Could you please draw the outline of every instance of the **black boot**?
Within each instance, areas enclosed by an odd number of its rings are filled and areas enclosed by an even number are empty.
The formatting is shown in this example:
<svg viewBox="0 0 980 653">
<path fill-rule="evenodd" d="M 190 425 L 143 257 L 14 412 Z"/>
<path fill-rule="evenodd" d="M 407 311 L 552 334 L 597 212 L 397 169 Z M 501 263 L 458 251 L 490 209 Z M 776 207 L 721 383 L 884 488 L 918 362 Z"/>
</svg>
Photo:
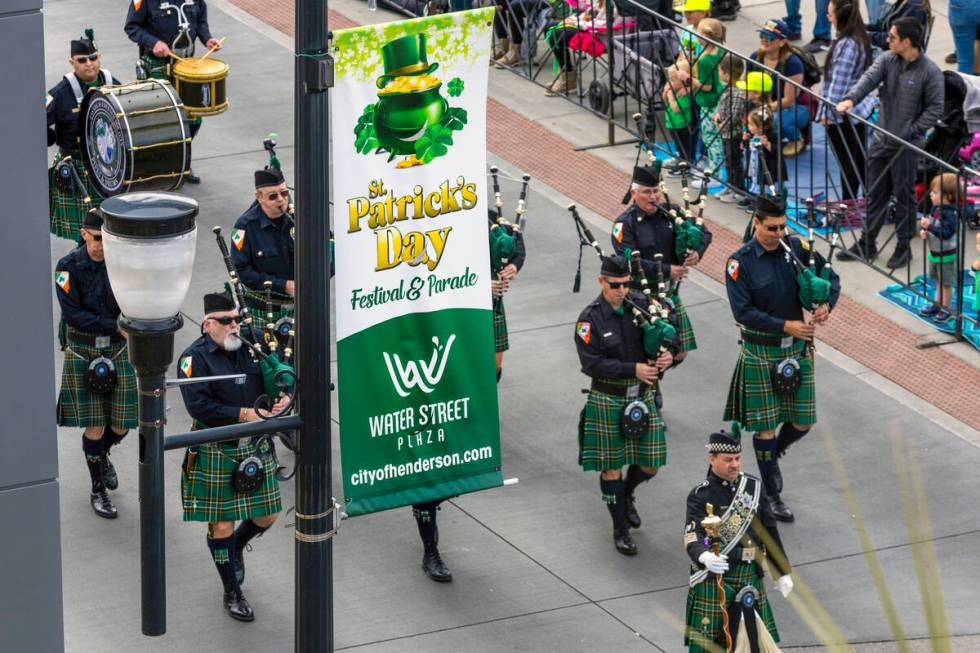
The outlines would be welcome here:
<svg viewBox="0 0 980 653">
<path fill-rule="evenodd" d="M 100 517 L 108 519 L 114 519 L 118 517 L 117 510 L 108 495 L 105 488 L 97 492 L 93 492 L 90 496 L 90 503 L 95 513 Z"/>
<path fill-rule="evenodd" d="M 103 477 L 104 451 L 104 439 L 92 440 L 83 436 L 83 450 L 90 475 L 91 484 L 90 503 L 97 516 L 108 519 L 114 519 L 118 516 L 117 511 L 111 500 L 109 499 Z"/>
<path fill-rule="evenodd" d="M 636 544 L 632 540 L 629 528 L 624 528 L 620 529 L 615 529 L 613 534 L 614 544 L 618 552 L 624 555 L 633 556 L 637 555 L 638 551 Z"/>
<path fill-rule="evenodd" d="M 623 479 L 606 480 L 600 477 L 600 485 L 603 500 L 606 504 L 613 522 L 613 537 L 616 550 L 625 555 L 636 555 L 637 548 L 629 533 L 629 526 L 626 520 L 626 503 Z"/>
<path fill-rule="evenodd" d="M 185 182 L 192 184 L 200 184 L 200 178 L 194 173 L 192 168 L 185 177 Z"/>
<path fill-rule="evenodd" d="M 250 540 L 263 534 L 269 528 L 260 526 L 250 519 L 242 520 L 235 532 L 234 555 L 233 560 L 236 579 L 240 587 L 243 583 L 245 578 L 244 551 L 251 551 Z"/>
<path fill-rule="evenodd" d="M 794 519 L 794 515 L 787 505 L 780 498 L 783 484 L 776 454 L 777 443 L 775 438 L 763 439 L 756 436 L 753 440 L 760 476 L 763 482 L 773 515 L 778 520 L 791 523 Z"/>
<path fill-rule="evenodd" d="M 232 618 L 241 621 L 254 621 L 255 617 L 252 608 L 242 593 L 235 574 L 235 535 L 222 538 L 207 538 L 207 543 L 224 589 L 223 604 L 226 611 Z"/>
<path fill-rule="evenodd" d="M 630 465 L 628 469 L 624 486 L 625 512 L 625 521 L 630 528 L 640 528 L 642 521 L 635 507 L 635 491 L 638 486 L 652 478 L 656 474 L 649 474 L 636 465 Z"/>
<path fill-rule="evenodd" d="M 451 582 L 452 574 L 442 559 L 438 549 L 438 530 L 436 518 L 438 507 L 441 501 L 434 501 L 425 503 L 413 505 L 413 512 L 424 548 L 424 553 L 422 563 L 423 570 L 428 577 L 437 582 Z"/>
<path fill-rule="evenodd" d="M 905 266 L 906 266 L 911 259 L 911 253 L 909 243 L 898 243 L 892 255 L 888 260 L 886 264 L 886 267 L 892 270 Z"/>
<path fill-rule="evenodd" d="M 437 582 L 452 582 L 452 574 L 442 559 L 436 542 L 429 545 L 426 545 L 422 562 L 422 567 L 425 574 L 431 579 Z"/>
<path fill-rule="evenodd" d="M 838 251 L 836 255 L 838 260 L 844 261 L 855 260 L 866 260 L 871 263 L 876 257 L 878 252 L 876 244 L 868 244 L 863 237 L 862 237 L 849 248 Z"/>
<path fill-rule="evenodd" d="M 224 608 L 230 617 L 239 621 L 248 622 L 253 622 L 255 619 L 254 611 L 240 589 L 236 591 L 228 591 L 224 592 L 223 601 Z"/>
<path fill-rule="evenodd" d="M 792 424 L 787 422 L 781 426 L 777 439 L 777 445 L 776 452 L 777 458 L 781 458 L 790 446 L 804 437 L 809 431 L 809 429 L 801 431 L 795 428 Z"/>
</svg>

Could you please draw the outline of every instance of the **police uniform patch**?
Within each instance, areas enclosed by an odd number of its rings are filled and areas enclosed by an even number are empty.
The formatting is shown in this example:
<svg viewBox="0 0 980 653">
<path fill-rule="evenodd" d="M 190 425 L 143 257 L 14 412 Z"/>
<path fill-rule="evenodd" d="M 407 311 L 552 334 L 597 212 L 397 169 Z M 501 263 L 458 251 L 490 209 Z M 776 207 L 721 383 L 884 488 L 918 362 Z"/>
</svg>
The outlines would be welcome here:
<svg viewBox="0 0 980 653">
<path fill-rule="evenodd" d="M 244 245 L 245 235 L 245 231 L 240 229 L 234 229 L 231 238 L 232 242 L 236 249 L 241 250 Z"/>
<path fill-rule="evenodd" d="M 613 225 L 612 232 L 613 238 L 618 242 L 622 242 L 623 232 L 623 225 L 621 222 L 617 222 Z"/>
<path fill-rule="evenodd" d="M 70 290 L 70 276 L 69 272 L 65 271 L 55 271 L 55 283 L 67 294 Z"/>
<path fill-rule="evenodd" d="M 729 259 L 727 264 L 726 269 L 728 275 L 733 281 L 737 281 L 739 270 L 739 262 L 735 259 Z"/>
<path fill-rule="evenodd" d="M 54 98 L 50 94 L 46 94 L 45 105 L 45 109 L 47 109 L 50 105 Z"/>
<path fill-rule="evenodd" d="M 133 0 L 134 9 L 138 12 L 140 8 L 143 0 Z"/>
<path fill-rule="evenodd" d="M 576 334 L 584 343 L 589 344 L 591 331 L 591 326 L 589 322 L 578 322 L 576 326 Z"/>
<path fill-rule="evenodd" d="M 190 378 L 192 374 L 192 356 L 184 356 L 180 361 L 179 367 L 181 372 L 185 378 Z"/>
</svg>

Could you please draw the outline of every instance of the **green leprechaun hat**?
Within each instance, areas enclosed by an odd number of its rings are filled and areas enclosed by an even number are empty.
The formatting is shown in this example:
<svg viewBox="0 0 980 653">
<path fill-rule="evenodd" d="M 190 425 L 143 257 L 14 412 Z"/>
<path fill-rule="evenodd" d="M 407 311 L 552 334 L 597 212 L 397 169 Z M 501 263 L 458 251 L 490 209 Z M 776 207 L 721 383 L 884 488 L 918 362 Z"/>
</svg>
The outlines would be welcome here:
<svg viewBox="0 0 980 653">
<path fill-rule="evenodd" d="M 438 63 L 429 64 L 427 60 L 426 43 L 426 34 L 422 33 L 401 37 L 382 46 L 381 51 L 385 73 L 376 80 L 377 88 L 382 88 L 393 78 L 406 75 L 429 75 L 438 68 Z"/>
</svg>

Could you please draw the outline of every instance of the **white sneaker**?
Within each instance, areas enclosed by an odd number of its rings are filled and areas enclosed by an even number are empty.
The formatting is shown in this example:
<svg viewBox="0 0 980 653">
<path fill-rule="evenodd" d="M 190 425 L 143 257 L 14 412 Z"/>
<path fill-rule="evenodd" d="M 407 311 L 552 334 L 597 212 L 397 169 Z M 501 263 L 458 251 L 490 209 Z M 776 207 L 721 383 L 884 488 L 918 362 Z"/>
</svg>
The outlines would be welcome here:
<svg viewBox="0 0 980 653">
<path fill-rule="evenodd" d="M 723 203 L 737 203 L 742 199 L 742 195 L 732 190 L 728 190 L 727 194 L 723 193 L 719 200 Z"/>
<path fill-rule="evenodd" d="M 733 195 L 733 191 L 725 187 L 721 192 L 711 195 L 712 199 L 727 203 L 732 202 L 731 196 Z"/>
</svg>

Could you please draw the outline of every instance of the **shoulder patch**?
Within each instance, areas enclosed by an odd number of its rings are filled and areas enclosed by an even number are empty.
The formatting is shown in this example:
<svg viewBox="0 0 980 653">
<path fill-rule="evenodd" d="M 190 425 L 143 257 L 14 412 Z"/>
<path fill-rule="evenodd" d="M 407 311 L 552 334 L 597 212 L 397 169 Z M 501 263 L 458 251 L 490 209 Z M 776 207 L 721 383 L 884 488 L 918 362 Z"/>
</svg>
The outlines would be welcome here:
<svg viewBox="0 0 980 653">
<path fill-rule="evenodd" d="M 55 271 L 55 282 L 57 286 L 61 288 L 63 292 L 68 293 L 70 290 L 70 275 L 68 271 Z"/>
<path fill-rule="evenodd" d="M 589 344 L 591 336 L 591 325 L 589 322 L 581 321 L 576 324 L 576 334 L 585 344 Z"/>
<path fill-rule="evenodd" d="M 737 281 L 739 272 L 739 264 L 738 260 L 734 258 L 730 258 L 727 263 L 726 268 L 726 272 L 729 277 L 733 281 Z"/>
<path fill-rule="evenodd" d="M 612 228 L 612 235 L 616 242 L 622 242 L 623 234 L 623 226 L 622 222 L 615 222 Z"/>
<path fill-rule="evenodd" d="M 179 365 L 180 372 L 183 374 L 184 378 L 190 378 L 192 374 L 192 356 L 188 355 L 181 358 Z"/>
<path fill-rule="evenodd" d="M 243 248 L 245 240 L 245 231 L 242 229 L 233 229 L 232 233 L 231 240 L 236 249 L 240 250 Z"/>
<path fill-rule="evenodd" d="M 53 101 L 53 97 L 49 92 L 47 95 L 46 93 L 45 104 L 45 109 L 47 109 Z"/>
<path fill-rule="evenodd" d="M 141 7 L 143 0 L 133 0 L 133 5 L 135 10 L 138 11 Z"/>
</svg>

